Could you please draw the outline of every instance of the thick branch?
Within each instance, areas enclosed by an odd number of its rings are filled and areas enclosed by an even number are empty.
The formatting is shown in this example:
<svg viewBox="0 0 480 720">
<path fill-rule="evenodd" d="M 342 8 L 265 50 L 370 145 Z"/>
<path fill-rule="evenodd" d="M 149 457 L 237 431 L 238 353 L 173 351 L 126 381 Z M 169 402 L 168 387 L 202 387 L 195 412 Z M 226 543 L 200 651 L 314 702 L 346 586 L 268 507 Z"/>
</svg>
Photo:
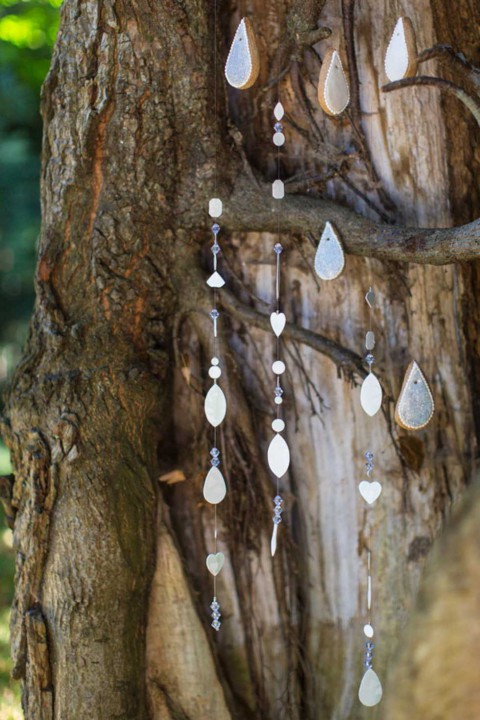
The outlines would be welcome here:
<svg viewBox="0 0 480 720">
<path fill-rule="evenodd" d="M 459 73 L 463 80 L 470 83 L 477 91 L 480 90 L 480 70 L 470 63 L 462 54 L 458 53 L 449 45 L 436 45 L 423 51 L 419 54 L 417 59 L 419 64 L 426 62 L 433 59 L 437 60 L 442 64 L 448 66 L 453 71 Z"/>
<path fill-rule="evenodd" d="M 480 259 L 480 220 L 455 228 L 412 228 L 375 223 L 332 201 L 310 196 L 286 195 L 282 203 L 282 232 L 304 234 L 309 232 L 319 237 L 326 221 L 333 222 L 341 234 L 346 253 L 396 262 L 442 265 L 450 263 Z M 225 205 L 222 225 L 232 231 L 277 232 L 276 201 L 271 199 L 271 185 L 256 185 L 242 178 L 237 184 Z"/>
</svg>

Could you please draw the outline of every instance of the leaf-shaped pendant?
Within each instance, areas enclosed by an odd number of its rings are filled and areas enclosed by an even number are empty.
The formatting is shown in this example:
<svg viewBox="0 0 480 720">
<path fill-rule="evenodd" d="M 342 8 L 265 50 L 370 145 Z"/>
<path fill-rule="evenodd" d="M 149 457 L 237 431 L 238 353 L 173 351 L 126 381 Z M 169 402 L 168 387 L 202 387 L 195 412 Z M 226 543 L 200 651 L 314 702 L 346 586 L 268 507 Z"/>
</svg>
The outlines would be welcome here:
<svg viewBox="0 0 480 720">
<path fill-rule="evenodd" d="M 376 376 L 371 372 L 365 379 L 362 385 L 360 399 L 362 408 L 369 416 L 373 416 L 377 413 L 381 406 L 382 400 L 382 395 L 383 395 L 381 386 Z"/>
<path fill-rule="evenodd" d="M 287 443 L 281 435 L 277 434 L 270 443 L 268 450 L 267 457 L 269 466 L 274 475 L 278 478 L 281 478 L 288 470 L 290 462 L 290 453 Z"/>
<path fill-rule="evenodd" d="M 407 369 L 395 411 L 395 418 L 397 423 L 406 430 L 417 430 L 426 426 L 430 421 L 434 413 L 434 400 L 429 386 L 418 364 L 413 360 L 409 365 Z"/>
<path fill-rule="evenodd" d="M 319 103 L 323 110 L 329 115 L 333 116 L 341 114 L 349 104 L 350 98 L 349 86 L 343 68 L 339 53 L 334 49 L 330 48 L 325 54 L 320 72 L 318 88 L 318 97 Z"/>
<path fill-rule="evenodd" d="M 228 83 L 233 87 L 239 89 L 246 89 L 252 86 L 257 79 L 260 67 L 258 48 L 252 24 L 248 18 L 243 18 L 240 23 L 235 34 L 225 66 L 225 75 Z"/>
<path fill-rule="evenodd" d="M 383 690 L 380 680 L 375 672 L 371 667 L 365 673 L 362 679 L 359 689 L 359 699 L 362 704 L 367 707 L 372 707 L 378 704 L 382 698 Z"/>
<path fill-rule="evenodd" d="M 209 471 L 205 479 L 203 490 L 204 499 L 211 504 L 217 504 L 223 501 L 227 492 L 225 481 L 221 472 L 215 465 Z"/>
<path fill-rule="evenodd" d="M 396 81 L 413 76 L 417 73 L 417 52 L 415 34 L 411 20 L 407 17 L 400 17 L 396 24 L 388 46 L 385 57 L 385 72 L 390 82 Z"/>
<path fill-rule="evenodd" d="M 345 259 L 343 249 L 339 237 L 330 222 L 327 221 L 320 240 L 316 253 L 314 263 L 314 267 L 317 274 L 322 280 L 332 280 L 338 277 L 343 271 L 345 264 Z"/>
<path fill-rule="evenodd" d="M 226 398 L 221 388 L 216 384 L 214 384 L 207 393 L 204 404 L 205 414 L 208 421 L 214 428 L 221 424 L 225 417 L 226 413 Z"/>
</svg>

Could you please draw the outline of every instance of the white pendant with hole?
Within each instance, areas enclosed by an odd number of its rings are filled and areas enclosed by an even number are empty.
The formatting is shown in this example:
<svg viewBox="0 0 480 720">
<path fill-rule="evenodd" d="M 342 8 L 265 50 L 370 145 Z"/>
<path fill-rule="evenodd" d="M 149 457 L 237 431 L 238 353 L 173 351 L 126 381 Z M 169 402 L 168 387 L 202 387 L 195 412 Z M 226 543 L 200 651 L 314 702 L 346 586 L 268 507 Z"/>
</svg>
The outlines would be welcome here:
<svg viewBox="0 0 480 720">
<path fill-rule="evenodd" d="M 331 223 L 327 221 L 324 229 L 315 255 L 314 266 L 316 274 L 323 280 L 332 280 L 338 277 L 342 272 L 345 266 L 345 258 L 343 248 L 339 237 Z"/>
<path fill-rule="evenodd" d="M 413 360 L 407 369 L 398 401 L 396 406 L 395 415 L 396 422 L 405 429 L 410 430 L 418 430 L 426 426 L 432 418 L 434 413 L 434 400 L 428 383 L 418 364 Z"/>
</svg>

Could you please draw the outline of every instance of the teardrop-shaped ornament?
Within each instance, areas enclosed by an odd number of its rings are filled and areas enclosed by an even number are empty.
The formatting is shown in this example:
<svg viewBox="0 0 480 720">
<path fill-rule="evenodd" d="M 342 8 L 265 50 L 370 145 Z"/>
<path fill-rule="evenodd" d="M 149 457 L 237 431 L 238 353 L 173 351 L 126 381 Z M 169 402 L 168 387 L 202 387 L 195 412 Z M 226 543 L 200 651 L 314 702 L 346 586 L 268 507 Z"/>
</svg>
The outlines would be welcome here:
<svg viewBox="0 0 480 720">
<path fill-rule="evenodd" d="M 211 504 L 217 504 L 223 501 L 227 490 L 224 478 L 218 467 L 214 466 L 209 470 L 204 483 L 203 492 L 205 500 Z"/>
<path fill-rule="evenodd" d="M 365 673 L 360 684 L 358 696 L 361 703 L 367 707 L 372 707 L 376 705 L 381 701 L 383 693 L 382 685 L 378 676 L 372 668 L 369 668 Z"/>
<path fill-rule="evenodd" d="M 255 35 L 252 24 L 248 18 L 243 18 L 240 23 L 235 34 L 225 66 L 225 75 L 228 83 L 233 87 L 239 89 L 246 89 L 250 87 L 254 84 L 258 77 L 260 66 L 258 49 Z"/>
<path fill-rule="evenodd" d="M 207 393 L 204 404 L 205 414 L 208 421 L 214 428 L 221 424 L 225 417 L 226 413 L 226 399 L 224 394 L 219 385 L 214 384 Z"/>
<path fill-rule="evenodd" d="M 342 272 L 345 266 L 345 257 L 340 239 L 330 222 L 327 221 L 320 240 L 316 253 L 314 263 L 314 267 L 317 274 L 322 280 L 332 280 L 338 277 Z"/>
<path fill-rule="evenodd" d="M 281 435 L 277 434 L 270 443 L 267 454 L 268 464 L 272 472 L 277 478 L 281 478 L 288 470 L 290 463 L 290 452 L 287 444 L 285 440 Z"/>
<path fill-rule="evenodd" d="M 336 49 L 330 48 L 325 54 L 320 72 L 318 88 L 318 100 L 321 107 L 328 115 L 335 116 L 340 114 L 345 110 L 349 103 L 350 99 L 350 92 L 348 82 L 344 72 L 340 56 Z"/>
<path fill-rule="evenodd" d="M 381 386 L 376 376 L 371 372 L 365 379 L 362 384 L 360 398 L 362 408 L 369 416 L 373 416 L 377 413 L 381 406 L 383 393 Z"/>
<path fill-rule="evenodd" d="M 415 33 L 411 20 L 407 17 L 400 17 L 396 24 L 387 49 L 384 62 L 386 75 L 390 82 L 396 81 L 413 76 L 417 73 L 417 53 Z"/>
<path fill-rule="evenodd" d="M 397 423 L 406 430 L 418 430 L 426 426 L 430 421 L 434 413 L 434 400 L 429 385 L 418 364 L 413 360 L 407 368 L 402 387 L 397 403 L 395 411 L 395 418 Z"/>
</svg>

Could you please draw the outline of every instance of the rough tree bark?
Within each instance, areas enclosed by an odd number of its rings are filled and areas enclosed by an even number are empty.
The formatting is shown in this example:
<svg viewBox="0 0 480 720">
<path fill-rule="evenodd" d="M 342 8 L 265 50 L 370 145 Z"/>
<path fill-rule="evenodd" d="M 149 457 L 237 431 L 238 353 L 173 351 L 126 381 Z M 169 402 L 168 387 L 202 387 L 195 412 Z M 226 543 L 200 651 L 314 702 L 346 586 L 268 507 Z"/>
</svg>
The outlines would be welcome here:
<svg viewBox="0 0 480 720">
<path fill-rule="evenodd" d="M 2 431 L 12 452 L 16 476 L 3 480 L 2 493 L 14 526 L 17 568 L 12 624 L 13 673 L 23 681 L 25 716 L 30 720 L 288 718 L 294 720 L 383 718 L 389 703 L 366 713 L 355 700 L 361 669 L 365 547 L 372 536 L 376 576 L 377 671 L 386 679 L 395 659 L 426 555 L 438 530 L 473 474 L 480 425 L 480 352 L 478 330 L 479 242 L 478 129 L 468 109 L 441 87 L 403 87 L 384 94 L 383 55 L 399 9 L 394 1 L 310 0 L 219 2 L 219 53 L 223 57 L 239 17 L 250 14 L 259 37 L 263 69 L 257 86 L 246 93 L 226 92 L 219 76 L 217 117 L 214 113 L 212 1 L 64 0 L 59 34 L 42 98 L 44 129 L 42 192 L 43 219 L 36 276 L 37 299 L 28 343 L 9 394 Z M 204 566 L 213 517 L 200 500 L 210 441 L 202 410 L 210 348 L 209 297 L 205 284 L 209 237 L 205 207 L 212 192 L 215 150 L 219 161 L 218 181 L 224 203 L 223 260 L 229 291 L 225 293 L 221 343 L 229 412 L 220 438 L 230 492 L 220 510 L 220 543 L 228 558 L 219 586 L 224 622 L 220 635 L 213 637 L 207 617 L 212 588 Z M 285 349 L 289 370 L 285 407 L 293 464 L 283 490 L 288 506 L 275 561 L 268 556 L 272 487 L 265 464 L 272 401 L 269 368 L 274 347 L 265 318 L 272 298 L 273 260 L 271 117 L 277 76 L 287 115 L 288 141 L 282 167 L 289 191 L 282 210 L 285 310 L 290 321 Z M 478 65 L 479 6 L 472 0 L 405 0 L 401 9 L 415 23 L 420 51 L 447 43 Z M 438 408 L 433 423 L 422 433 L 406 434 L 393 424 L 393 403 L 410 357 L 418 359 L 430 380 Z M 377 369 L 387 395 L 383 416 L 367 423 L 359 410 L 358 387 L 366 315 L 363 296 L 370 283 L 377 290 Z M 344 119 L 327 119 L 315 104 L 315 85 L 322 55 L 330 43 L 342 49 L 352 82 L 352 104 Z M 311 271 L 315 244 L 325 219 L 336 221 L 348 252 L 346 273 L 337 282 L 319 287 Z M 436 50 L 422 64 L 422 72 L 456 82 L 471 94 L 478 90 L 478 72 L 448 50 Z M 385 480 L 382 501 L 365 513 L 356 492 L 366 448 L 376 452 L 378 476 Z M 404 671 L 409 680 L 393 684 L 386 698 L 398 703 L 419 678 Z M 411 718 L 440 718 L 432 703 Z"/>
</svg>

